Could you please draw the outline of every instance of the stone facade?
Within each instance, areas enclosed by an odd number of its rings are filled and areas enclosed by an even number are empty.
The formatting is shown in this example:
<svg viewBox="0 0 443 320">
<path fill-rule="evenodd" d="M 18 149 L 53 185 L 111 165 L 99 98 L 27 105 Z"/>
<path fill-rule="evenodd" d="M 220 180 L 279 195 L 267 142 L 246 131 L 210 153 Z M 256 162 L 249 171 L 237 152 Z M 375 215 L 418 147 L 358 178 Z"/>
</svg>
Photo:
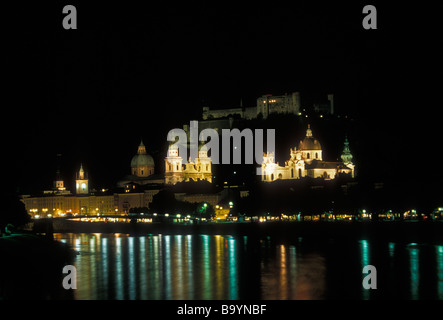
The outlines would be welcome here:
<svg viewBox="0 0 443 320">
<path fill-rule="evenodd" d="M 179 154 L 178 147 L 174 144 L 169 147 L 167 156 L 165 159 L 165 183 L 168 184 L 173 185 L 179 182 L 197 181 L 202 180 L 208 181 L 212 183 L 212 165 L 211 158 L 208 156 L 206 147 L 204 145 L 199 147 L 198 157 L 193 161 L 189 158 L 187 163 L 183 164 L 183 158 Z"/>
<path fill-rule="evenodd" d="M 301 109 L 300 95 L 298 91 L 293 93 L 276 96 L 269 94 L 258 97 L 256 106 L 252 107 L 244 107 L 225 109 L 214 109 L 212 110 L 208 107 L 203 107 L 202 118 L 203 120 L 207 120 L 231 117 L 237 115 L 244 119 L 249 120 L 257 118 L 261 114 L 265 120 L 270 114 L 299 114 Z"/>
<path fill-rule="evenodd" d="M 267 182 L 271 182 L 280 179 L 299 179 L 304 177 L 317 178 L 321 178 L 327 180 L 334 179 L 337 175 L 342 173 L 349 174 L 354 178 L 354 172 L 355 166 L 352 162 L 352 155 L 349 149 L 349 142 L 345 139 L 345 147 L 342 156 L 343 162 L 329 162 L 323 161 L 323 156 L 320 142 L 313 137 L 311 129 L 309 125 L 304 140 L 300 141 L 298 149 L 295 147 L 290 150 L 290 159 L 286 161 L 284 167 L 275 162 L 275 157 L 274 153 L 265 153 L 261 167 L 261 171 L 262 181 Z"/>
</svg>

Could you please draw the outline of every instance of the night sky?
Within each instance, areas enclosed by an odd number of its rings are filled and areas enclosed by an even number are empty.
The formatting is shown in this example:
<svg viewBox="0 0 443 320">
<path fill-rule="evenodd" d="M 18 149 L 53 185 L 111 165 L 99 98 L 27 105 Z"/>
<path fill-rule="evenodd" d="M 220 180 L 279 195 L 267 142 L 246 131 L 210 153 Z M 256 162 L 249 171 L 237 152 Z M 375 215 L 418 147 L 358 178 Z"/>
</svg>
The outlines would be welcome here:
<svg viewBox="0 0 443 320">
<path fill-rule="evenodd" d="M 334 92 L 337 112 L 351 115 L 364 123 L 370 143 L 366 146 L 380 152 L 380 162 L 372 164 L 381 167 L 388 165 L 400 176 L 404 170 L 413 170 L 412 178 L 426 171 L 429 179 L 441 179 L 441 102 L 441 28 L 438 15 L 441 5 L 387 5 L 376 2 L 324 3 L 313 1 L 246 5 L 219 3 L 204 4 L 190 1 L 141 7 L 127 2 L 97 5 L 64 1 L 47 4 L 42 3 L 7 6 L 3 11 L 7 25 L 3 49 L 7 52 L 5 77 L 7 85 L 2 105 L 2 142 L 3 168 L 9 184 L 2 186 L 13 192 L 31 192 L 52 187 L 57 153 L 63 154 L 62 171 L 68 180 L 82 161 L 96 184 L 109 185 L 117 178 L 129 172 L 129 163 L 142 137 L 149 153 L 160 159 L 168 130 L 200 117 L 203 104 L 213 108 L 238 107 L 242 98 L 244 107 L 255 106 L 257 97 L 267 93 L 278 94 L 300 91 L 303 105 Z M 364 4 L 375 4 L 378 11 L 378 30 L 363 30 L 362 25 Z M 78 12 L 78 30 L 63 30 L 62 25 L 64 4 L 74 4 Z"/>
</svg>

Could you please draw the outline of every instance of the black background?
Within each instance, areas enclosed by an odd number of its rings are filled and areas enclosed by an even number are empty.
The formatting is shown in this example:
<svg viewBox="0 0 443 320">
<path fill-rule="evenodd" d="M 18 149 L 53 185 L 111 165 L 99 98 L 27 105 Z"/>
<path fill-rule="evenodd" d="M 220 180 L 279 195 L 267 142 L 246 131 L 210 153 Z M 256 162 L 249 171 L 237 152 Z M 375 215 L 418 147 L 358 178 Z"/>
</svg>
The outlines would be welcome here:
<svg viewBox="0 0 443 320">
<path fill-rule="evenodd" d="M 109 185 L 129 171 L 128 164 L 142 137 L 148 150 L 161 166 L 167 131 L 200 117 L 203 104 L 213 107 L 238 107 L 241 98 L 245 107 L 255 106 L 255 99 L 262 94 L 300 91 L 304 103 L 332 92 L 335 96 L 337 113 L 353 115 L 366 129 L 365 149 L 375 152 L 374 171 L 389 170 L 396 177 L 406 177 L 420 184 L 442 179 L 443 171 L 440 167 L 441 131 L 441 45 L 440 4 L 370 3 L 377 7 L 378 30 L 363 30 L 362 23 L 364 2 L 355 1 L 347 3 L 309 1 L 275 2 L 265 4 L 185 1 L 177 3 L 163 1 L 155 4 L 91 2 L 42 2 L 36 3 L 19 3 L 4 6 L 2 11 L 6 25 L 2 48 L 6 51 L 1 131 L 3 169 L 7 177 L 4 187 L 11 192 L 25 193 L 50 188 L 54 177 L 57 153 L 63 154 L 63 170 L 67 180 L 71 179 L 82 161 L 97 185 Z M 64 30 L 62 10 L 65 4 L 75 4 L 78 15 L 78 30 Z"/>
</svg>

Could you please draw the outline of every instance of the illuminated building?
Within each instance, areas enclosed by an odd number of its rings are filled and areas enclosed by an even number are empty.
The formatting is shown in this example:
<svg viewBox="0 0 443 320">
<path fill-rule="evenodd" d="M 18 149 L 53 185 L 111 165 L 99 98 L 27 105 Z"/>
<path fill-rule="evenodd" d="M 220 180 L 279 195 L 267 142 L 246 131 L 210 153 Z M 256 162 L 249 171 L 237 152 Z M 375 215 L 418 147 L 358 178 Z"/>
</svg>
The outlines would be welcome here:
<svg viewBox="0 0 443 320">
<path fill-rule="evenodd" d="M 131 174 L 124 176 L 121 180 L 117 182 L 117 186 L 126 188 L 127 190 L 131 187 L 135 187 L 134 185 L 144 186 L 150 184 L 164 184 L 164 179 L 162 175 L 155 174 L 155 164 L 152 156 L 147 153 L 146 148 L 142 141 L 141 141 L 136 154 L 132 157 L 130 164 L 131 170 Z"/>
<path fill-rule="evenodd" d="M 66 189 L 64 185 L 64 182 L 62 178 L 61 177 L 60 171 L 61 170 L 57 169 L 56 176 L 56 180 L 54 182 L 54 189 L 61 192 L 61 191 L 65 191 Z"/>
<path fill-rule="evenodd" d="M 146 148 L 142 140 L 138 148 L 137 154 L 132 158 L 131 163 L 131 172 L 133 176 L 140 177 L 147 177 L 154 174 L 154 161 L 152 157 L 146 153 Z"/>
<path fill-rule="evenodd" d="M 256 106 L 252 107 L 243 107 L 242 101 L 239 108 L 221 109 L 214 109 L 212 110 L 208 107 L 203 107 L 202 119 L 207 120 L 225 118 L 231 116 L 238 115 L 243 119 L 251 120 L 252 119 L 256 119 L 261 114 L 265 120 L 270 114 L 299 114 L 301 109 L 300 96 L 299 92 L 295 92 L 278 96 L 274 96 L 271 94 L 264 95 L 258 98 Z"/>
<path fill-rule="evenodd" d="M 76 182 L 76 194 L 88 194 L 89 192 L 89 181 L 87 175 L 88 174 L 85 174 L 82 164 L 81 164 L 79 172 L 77 173 Z"/>
<path fill-rule="evenodd" d="M 115 213 L 115 208 L 114 204 L 115 202 L 114 195 L 81 195 L 79 196 L 70 194 L 72 195 L 47 195 L 34 197 L 28 196 L 22 196 L 21 200 L 25 205 L 26 209 L 32 218 L 55 217 L 63 216 L 71 214 L 73 215 L 80 214 L 111 214 Z"/>
<path fill-rule="evenodd" d="M 300 95 L 298 91 L 293 93 L 279 96 L 274 96 L 270 94 L 264 95 L 257 99 L 257 116 L 262 113 L 263 119 L 266 119 L 269 115 L 274 113 L 281 114 L 298 114 L 300 111 Z"/>
<path fill-rule="evenodd" d="M 323 161 L 323 157 L 321 145 L 319 141 L 313 137 L 311 129 L 309 125 L 304 140 L 300 141 L 298 149 L 295 147 L 290 149 L 290 159 L 285 162 L 285 166 L 281 166 L 275 162 L 274 153 L 265 153 L 261 167 L 262 171 L 262 181 L 271 182 L 280 179 L 299 179 L 304 177 L 321 178 L 326 180 L 333 179 L 339 174 L 343 173 L 348 174 L 354 177 L 354 171 L 355 167 L 352 161 L 352 155 L 349 149 L 349 143 L 346 137 L 342 158 L 343 162 L 329 162 Z"/>
<path fill-rule="evenodd" d="M 173 185 L 179 182 L 197 181 L 202 180 L 208 181 L 212 183 L 212 163 L 210 158 L 207 153 L 207 146 L 200 144 L 197 158 L 192 162 L 190 157 L 187 163 L 183 164 L 183 159 L 179 154 L 179 150 L 177 144 L 171 144 L 168 149 L 168 154 L 165 158 L 165 183 Z"/>
</svg>

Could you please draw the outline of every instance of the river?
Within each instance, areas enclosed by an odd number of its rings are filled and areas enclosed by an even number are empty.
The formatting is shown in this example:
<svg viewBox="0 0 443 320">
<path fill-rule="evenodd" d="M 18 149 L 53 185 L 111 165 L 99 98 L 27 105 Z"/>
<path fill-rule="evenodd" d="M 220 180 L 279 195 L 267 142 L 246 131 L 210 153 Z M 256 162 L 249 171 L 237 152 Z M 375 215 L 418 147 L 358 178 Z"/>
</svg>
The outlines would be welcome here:
<svg viewBox="0 0 443 320">
<path fill-rule="evenodd" d="M 391 242 L 372 240 L 315 240 L 301 237 L 285 242 L 268 237 L 193 234 L 185 235 L 145 235 L 131 236 L 127 234 L 97 233 L 55 233 L 54 238 L 69 245 L 79 253 L 74 262 L 77 272 L 77 289 L 72 290 L 71 298 L 83 300 L 122 299 L 191 299 L 268 299 L 275 300 L 312 299 L 443 299 L 443 246 L 426 243 Z M 361 272 L 366 265 L 373 265 L 376 269 L 376 289 L 365 289 L 361 283 L 366 275 Z"/>
</svg>

